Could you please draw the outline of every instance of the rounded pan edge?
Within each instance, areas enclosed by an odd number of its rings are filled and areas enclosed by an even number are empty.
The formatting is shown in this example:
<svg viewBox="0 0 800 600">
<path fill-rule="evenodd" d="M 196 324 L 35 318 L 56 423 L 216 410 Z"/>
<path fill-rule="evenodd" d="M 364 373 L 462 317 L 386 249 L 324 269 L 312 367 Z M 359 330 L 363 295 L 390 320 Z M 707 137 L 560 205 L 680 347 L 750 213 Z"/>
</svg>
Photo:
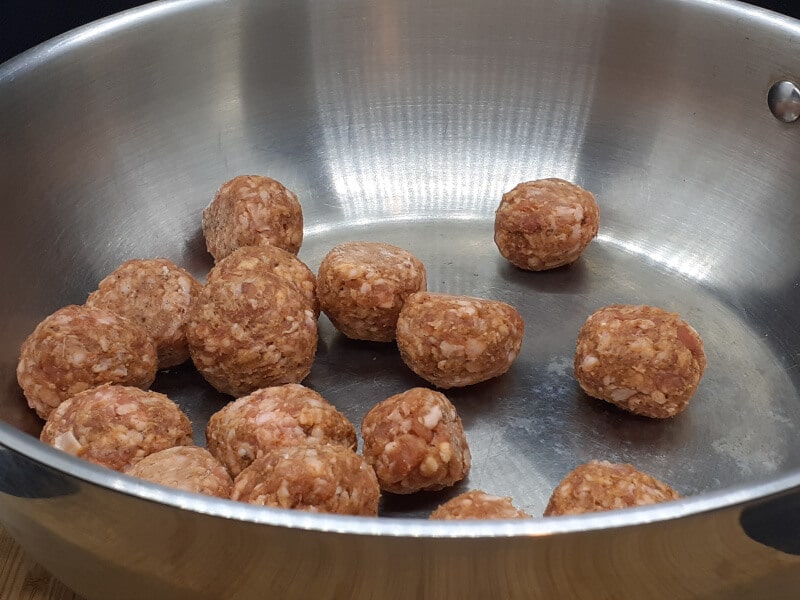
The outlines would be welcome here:
<svg viewBox="0 0 800 600">
<path fill-rule="evenodd" d="M 658 522 L 710 512 L 748 503 L 793 490 L 800 490 L 800 472 L 686 498 L 672 502 L 617 511 L 570 516 L 539 518 L 528 520 L 454 521 L 431 521 L 416 519 L 351 517 L 262 507 L 175 490 L 115 472 L 84 461 L 50 447 L 0 421 L 0 450 L 13 451 L 83 482 L 106 488 L 112 493 L 119 493 L 210 516 L 265 525 L 323 532 L 399 537 L 458 538 L 541 536 L 619 528 Z"/>
<path fill-rule="evenodd" d="M 120 12 L 97 20 L 64 33 L 41 43 L 0 64 L 0 81 L 13 79 L 18 75 L 33 68 L 55 55 L 68 52 L 71 47 L 90 42 L 95 39 L 129 28 L 135 24 L 162 18 L 166 15 L 176 13 L 205 4 L 221 4 L 220 0 L 159 0 L 154 2 Z"/>
</svg>

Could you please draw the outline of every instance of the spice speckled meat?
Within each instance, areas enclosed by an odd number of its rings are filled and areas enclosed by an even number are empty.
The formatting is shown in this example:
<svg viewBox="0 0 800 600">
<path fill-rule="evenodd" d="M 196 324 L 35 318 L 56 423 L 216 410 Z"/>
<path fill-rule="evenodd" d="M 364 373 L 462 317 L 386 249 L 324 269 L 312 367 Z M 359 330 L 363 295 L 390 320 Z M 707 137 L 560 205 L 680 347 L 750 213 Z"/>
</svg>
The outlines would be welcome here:
<svg viewBox="0 0 800 600">
<path fill-rule="evenodd" d="M 599 225 L 599 209 L 594 197 L 591 193 L 576 185 L 560 179 L 552 178 L 521 183 L 504 195 L 495 215 L 495 242 L 502 255 L 513 264 L 523 269 L 537 271 L 555 268 L 574 262 L 597 234 Z"/>
<path fill-rule="evenodd" d="M 274 449 L 257 459 L 236 477 L 231 499 L 259 505 L 326 513 L 367 516 L 377 516 L 380 489 L 373 470 L 365 460 L 350 449 L 337 445 L 315 445 L 309 446 L 296 446 Z"/>
<path fill-rule="evenodd" d="M 563 179 L 541 179 L 522 183 L 504 195 L 495 214 L 494 231 L 494 240 L 501 254 L 513 264 L 522 269 L 537 271 L 559 267 L 575 262 L 596 235 L 600 222 L 600 211 L 592 193 Z"/>
<path fill-rule="evenodd" d="M 210 418 L 206 429 L 207 447 L 228 469 L 235 476 L 260 456 L 274 448 L 295 445 L 307 445 L 314 442 L 325 444 L 337 444 L 355 450 L 357 439 L 354 426 L 318 393 L 299 384 L 287 384 L 258 390 L 227 405 Z"/>
<path fill-rule="evenodd" d="M 272 273 L 266 264 L 260 267 L 219 273 L 212 269 L 205 286 L 194 305 L 187 323 L 187 337 L 193 362 L 205 379 L 219 391 L 238 397 L 260 388 L 302 381 L 310 372 L 317 348 L 317 322 L 305 299 L 292 284 Z"/>
<path fill-rule="evenodd" d="M 382 342 L 395 340 L 397 318 L 406 299 L 410 294 L 426 290 L 426 272 L 422 262 L 404 249 L 384 243 L 364 242 L 349 242 L 334 247 L 323 260 L 318 271 L 318 295 L 322 309 L 337 329 L 349 338 Z"/>
<path fill-rule="evenodd" d="M 397 324 L 397 342 L 403 361 L 418 375 L 440 388 L 461 387 L 481 382 L 506 373 L 520 352 L 524 333 L 524 321 L 517 311 L 510 305 L 497 301 L 461 296 L 420 292 L 409 297 L 401 311 Z"/>
<path fill-rule="evenodd" d="M 104 385 L 77 394 L 63 403 L 53 413 L 41 432 L 41 440 L 63 451 L 83 459 L 118 471 L 127 472 L 139 461 L 150 454 L 175 446 L 192 444 L 192 432 L 189 420 L 176 404 L 163 394 L 128 386 Z"/>
<path fill-rule="evenodd" d="M 544 512 L 544 516 L 570 515 L 629 508 L 680 499 L 679 494 L 668 485 L 643 472 L 639 471 L 629 464 L 615 464 L 605 461 L 592 461 L 578 467 L 569 473 L 554 491 Z"/>
<path fill-rule="evenodd" d="M 307 301 L 307 305 L 314 313 L 315 317 L 319 316 L 320 311 L 316 290 L 316 277 L 308 267 L 293 254 L 274 246 L 247 246 L 238 249 L 219 262 L 209 274 L 211 278 L 219 277 L 226 278 L 228 273 L 235 271 L 242 272 L 257 271 L 266 267 L 273 273 L 293 285 Z"/>
<path fill-rule="evenodd" d="M 613 305 L 597 311 L 589 317 L 579 332 L 574 367 L 575 377 L 588 395 L 607 401 L 625 410 L 648 417 L 665 418 L 674 416 L 684 410 L 698 386 L 706 365 L 703 343 L 697 332 L 677 315 L 655 307 L 639 305 Z"/>
<path fill-rule="evenodd" d="M 176 446 L 148 455 L 133 466 L 129 474 L 136 477 L 169 487 L 191 492 L 222 498 L 229 498 L 233 487 L 233 480 L 224 466 L 205 449 L 195 446 Z"/>
<path fill-rule="evenodd" d="M 303 219 L 302 210 L 296 195 L 274 179 L 261 176 L 243 175 L 226 182 L 219 190 L 210 205 L 202 212 L 202 229 L 209 252 L 217 262 L 241 246 L 274 245 L 295 254 L 299 251 L 303 238 Z"/>
<path fill-rule="evenodd" d="M 130 385 L 146 389 L 153 383 L 157 370 L 156 344 L 139 325 L 106 309 L 71 305 L 60 309 L 42 321 L 22 345 L 16 374 L 29 405 L 41 417 L 47 419 L 52 411 L 64 401 L 82 391 L 107 383 Z"/>
<path fill-rule="evenodd" d="M 399 494 L 407 494 L 423 490 L 437 490 L 451 486 L 464 478 L 468 474 L 471 464 L 471 456 L 462 424 L 454 406 L 442 393 L 424 388 L 415 388 L 388 398 L 371 409 L 365 416 L 362 423 L 363 449 L 364 456 L 374 469 L 383 490 Z"/>
<path fill-rule="evenodd" d="M 188 360 L 189 354 L 185 331 L 185 324 L 191 305 L 203 286 L 190 274 L 167 259 L 137 259 L 126 261 L 100 282 L 97 290 L 88 296 L 86 305 L 106 309 L 127 318 L 143 327 L 156 344 L 159 368 L 163 369 L 178 365 Z"/>
<path fill-rule="evenodd" d="M 511 498 L 491 495 L 479 490 L 472 490 L 458 496 L 439 506 L 436 510 L 432 512 L 429 518 L 433 520 L 515 519 L 532 518 L 527 513 L 514 507 Z"/>
</svg>

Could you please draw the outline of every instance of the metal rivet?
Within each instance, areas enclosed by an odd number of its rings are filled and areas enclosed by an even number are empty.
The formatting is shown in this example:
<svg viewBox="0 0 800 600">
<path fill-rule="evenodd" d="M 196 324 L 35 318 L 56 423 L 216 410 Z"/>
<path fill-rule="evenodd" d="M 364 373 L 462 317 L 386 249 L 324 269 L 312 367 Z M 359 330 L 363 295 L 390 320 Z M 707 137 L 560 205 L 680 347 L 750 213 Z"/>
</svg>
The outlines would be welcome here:
<svg viewBox="0 0 800 600">
<path fill-rule="evenodd" d="M 790 123 L 796 121 L 800 116 L 800 89 L 794 82 L 788 81 L 781 81 L 772 85 L 769 91 L 767 99 L 769 107 L 772 113 L 777 119 L 786 123 Z"/>
</svg>

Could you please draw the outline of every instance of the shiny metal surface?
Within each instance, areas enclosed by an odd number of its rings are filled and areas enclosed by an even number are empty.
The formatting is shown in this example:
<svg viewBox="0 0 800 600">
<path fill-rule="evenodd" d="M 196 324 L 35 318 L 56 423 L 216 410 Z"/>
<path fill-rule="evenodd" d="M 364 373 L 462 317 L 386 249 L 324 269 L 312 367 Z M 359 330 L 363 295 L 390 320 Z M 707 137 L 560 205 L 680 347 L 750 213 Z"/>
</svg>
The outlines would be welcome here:
<svg viewBox="0 0 800 600">
<path fill-rule="evenodd" d="M 781 121 L 789 123 L 796 121 L 800 116 L 800 89 L 793 81 L 780 81 L 772 85 L 768 94 L 768 105 L 774 116 Z"/>
<path fill-rule="evenodd" d="M 798 581 L 800 559 L 768 535 L 759 508 L 766 497 L 793 499 L 800 488 L 800 369 L 800 322 L 796 297 L 800 275 L 798 131 L 775 120 L 763 107 L 771 83 L 800 74 L 800 24 L 763 11 L 715 0 L 504 2 L 238 1 L 187 0 L 154 4 L 77 31 L 3 65 L 0 71 L 0 172 L 4 214 L 0 299 L 0 444 L 0 520 L 41 563 L 89 598 L 246 598 L 269 592 L 277 597 L 421 597 L 572 597 L 599 588 L 606 597 L 738 597 Z M 522 355 L 509 374 L 492 382 L 449 393 L 463 417 L 475 464 L 467 482 L 450 492 L 383 500 L 382 519 L 354 519 L 276 511 L 168 491 L 91 466 L 44 447 L 32 437 L 42 426 L 25 405 L 13 375 L 19 344 L 41 318 L 65 303 L 80 303 L 106 273 L 128 257 L 167 256 L 202 277 L 211 264 L 200 235 L 200 212 L 221 182 L 239 173 L 268 173 L 298 193 L 304 208 L 307 236 L 299 256 L 315 269 L 330 246 L 351 239 L 380 240 L 408 247 L 427 264 L 430 289 L 496 298 L 516 305 L 528 323 Z M 577 328 L 594 309 L 612 302 L 645 302 L 676 310 L 698 329 L 706 343 L 709 367 L 688 412 L 666 423 L 636 418 L 584 397 L 570 374 Z M 429 523 L 419 518 L 444 499 L 471 486 L 511 497 L 527 511 L 540 515 L 552 489 L 573 465 L 594 458 L 631 462 L 671 483 L 691 499 L 641 510 L 517 523 Z M 521 180 L 561 176 L 594 191 L 601 206 L 601 233 L 576 265 L 551 272 L 526 274 L 505 264 L 492 242 L 492 218 L 502 193 Z M 374 402 L 421 382 L 404 368 L 394 347 L 342 340 L 323 316 L 318 360 L 307 382 L 357 422 Z M 156 385 L 189 411 L 201 442 L 204 420 L 225 403 L 188 367 L 161 375 Z"/>
</svg>

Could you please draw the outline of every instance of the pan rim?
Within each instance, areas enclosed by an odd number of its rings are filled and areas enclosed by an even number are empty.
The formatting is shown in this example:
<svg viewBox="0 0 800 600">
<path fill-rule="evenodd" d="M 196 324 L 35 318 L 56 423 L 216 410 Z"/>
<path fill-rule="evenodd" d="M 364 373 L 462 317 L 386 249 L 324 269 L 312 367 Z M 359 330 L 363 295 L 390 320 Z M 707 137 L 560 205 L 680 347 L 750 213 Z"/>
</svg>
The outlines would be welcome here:
<svg viewBox="0 0 800 600">
<path fill-rule="evenodd" d="M 132 498 L 190 511 L 213 518 L 221 518 L 265 526 L 361 536 L 384 536 L 406 538 L 480 538 L 539 537 L 582 533 L 647 525 L 742 507 L 800 488 L 800 469 L 723 489 L 700 494 L 665 503 L 613 511 L 554 517 L 538 517 L 518 520 L 448 521 L 386 517 L 362 517 L 308 512 L 259 506 L 177 490 L 132 477 L 80 459 L 50 446 L 4 422 L 0 422 L 0 451 L 15 452 L 47 468 L 91 486 L 103 488 Z"/>
</svg>

